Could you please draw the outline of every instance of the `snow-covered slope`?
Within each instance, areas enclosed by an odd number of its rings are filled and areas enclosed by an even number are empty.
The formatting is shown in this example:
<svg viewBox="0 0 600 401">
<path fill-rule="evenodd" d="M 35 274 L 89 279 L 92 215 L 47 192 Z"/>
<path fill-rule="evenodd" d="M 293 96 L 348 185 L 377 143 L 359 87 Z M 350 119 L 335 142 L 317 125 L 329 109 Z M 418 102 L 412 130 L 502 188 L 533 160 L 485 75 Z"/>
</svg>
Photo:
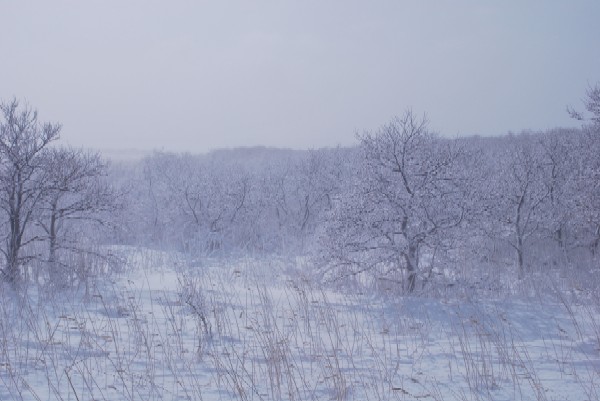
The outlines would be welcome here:
<svg viewBox="0 0 600 401">
<path fill-rule="evenodd" d="M 330 400 L 596 400 L 600 389 L 600 317 L 598 305 L 526 300 L 438 299 L 423 297 L 400 297 L 390 300 L 328 290 L 287 268 L 290 261 L 264 260 L 207 263 L 192 268 L 175 256 L 140 250 L 130 252 L 130 268 L 112 280 L 100 279 L 76 293 L 49 295 L 30 290 L 25 298 L 4 287 L 0 310 L 0 400 Z"/>
</svg>

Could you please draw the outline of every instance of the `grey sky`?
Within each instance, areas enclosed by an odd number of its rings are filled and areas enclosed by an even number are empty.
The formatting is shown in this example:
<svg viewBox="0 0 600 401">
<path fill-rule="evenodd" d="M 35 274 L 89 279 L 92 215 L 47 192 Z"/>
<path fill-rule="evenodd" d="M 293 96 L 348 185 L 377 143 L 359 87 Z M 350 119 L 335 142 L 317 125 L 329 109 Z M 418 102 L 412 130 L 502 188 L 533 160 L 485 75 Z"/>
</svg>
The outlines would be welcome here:
<svg viewBox="0 0 600 401">
<path fill-rule="evenodd" d="M 600 81 L 600 1 L 435 1 L 431 0 L 399 1 L 269 1 L 265 0 L 213 1 L 92 0 L 80 1 L 0 1 L 0 97 L 25 99 L 39 110 L 42 119 L 63 122 L 62 140 L 76 146 L 203 151 L 220 147 L 261 145 L 303 148 L 352 144 L 355 132 L 376 128 L 407 108 L 428 114 L 432 127 L 443 135 L 498 134 L 515 131 L 573 125 L 564 111 L 567 103 L 578 107 L 588 85 Z"/>
</svg>

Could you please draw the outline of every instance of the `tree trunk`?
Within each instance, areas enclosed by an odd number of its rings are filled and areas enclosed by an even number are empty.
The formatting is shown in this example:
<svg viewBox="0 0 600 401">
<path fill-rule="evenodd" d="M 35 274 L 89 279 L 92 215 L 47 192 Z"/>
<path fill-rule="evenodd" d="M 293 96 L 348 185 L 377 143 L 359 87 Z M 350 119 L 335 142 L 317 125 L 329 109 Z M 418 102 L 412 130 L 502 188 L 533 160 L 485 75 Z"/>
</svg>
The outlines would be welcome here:
<svg viewBox="0 0 600 401">
<path fill-rule="evenodd" d="M 523 245 L 523 241 L 522 237 L 519 232 L 517 235 L 517 245 L 516 249 L 518 266 L 518 277 L 519 279 L 523 279 L 525 274 L 524 269 L 524 263 L 523 252 L 524 254 Z"/>
<path fill-rule="evenodd" d="M 411 244 L 408 248 L 408 252 L 405 254 L 406 266 L 408 272 L 408 276 L 407 289 L 410 294 L 414 291 L 416 284 L 416 280 L 418 265 L 418 257 L 417 246 Z"/>
<path fill-rule="evenodd" d="M 524 279 L 523 249 L 524 245 L 523 237 L 524 233 L 524 229 L 521 224 L 522 216 L 522 210 L 524 206 L 525 202 L 525 198 L 527 191 L 528 186 L 528 182 L 522 194 L 520 195 L 518 204 L 517 204 L 515 224 L 515 231 L 517 242 L 516 247 L 518 270 L 518 279 Z"/>
<path fill-rule="evenodd" d="M 7 253 L 7 263 L 5 273 L 5 277 L 8 282 L 13 285 L 17 283 L 19 271 L 18 262 L 18 246 L 15 244 L 16 240 L 12 236 L 9 239 Z"/>
<path fill-rule="evenodd" d="M 18 279 L 19 273 L 19 253 L 21 246 L 21 233 L 20 214 L 17 208 L 12 208 L 13 213 L 10 217 L 10 230 L 8 239 L 6 256 L 7 258 L 6 262 L 7 264 L 5 274 L 6 279 L 10 284 L 15 285 Z"/>
<path fill-rule="evenodd" d="M 49 272 L 50 280 L 55 284 L 59 284 L 64 279 L 60 273 L 56 258 L 57 244 L 57 229 L 56 225 L 57 219 L 57 203 L 53 201 L 51 208 L 50 224 L 48 229 L 49 243 L 48 258 Z"/>
</svg>

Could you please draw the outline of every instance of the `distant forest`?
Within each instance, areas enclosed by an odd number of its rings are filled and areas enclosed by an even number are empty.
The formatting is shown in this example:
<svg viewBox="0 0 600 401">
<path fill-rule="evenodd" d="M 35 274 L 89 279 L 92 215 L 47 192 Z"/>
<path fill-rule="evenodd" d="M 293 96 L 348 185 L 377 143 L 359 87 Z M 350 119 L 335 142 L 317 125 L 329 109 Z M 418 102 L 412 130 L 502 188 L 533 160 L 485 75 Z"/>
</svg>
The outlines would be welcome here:
<svg viewBox="0 0 600 401">
<path fill-rule="evenodd" d="M 422 291 L 434 280 L 448 286 L 461 282 L 482 287 L 503 287 L 535 275 L 596 274 L 600 247 L 600 86 L 590 87 L 584 104 L 587 113 L 568 110 L 581 124 L 581 128 L 510 134 L 499 137 L 444 138 L 429 130 L 427 117 L 409 110 L 374 130 L 357 135 L 357 146 L 303 151 L 257 147 L 220 150 L 201 155 L 157 152 L 137 160 L 108 163 L 99 153 L 62 146 L 59 140 L 60 125 L 39 122 L 36 111 L 16 100 L 2 103 L 0 126 L 0 195 L 2 271 L 4 279 L 13 283 L 30 281 L 59 287 L 76 285 L 93 272 L 95 260 L 111 260 L 105 245 L 133 245 L 181 252 L 191 259 L 255 256 L 304 257 L 311 272 L 326 280 L 347 284 L 360 281 L 398 291 Z"/>
</svg>

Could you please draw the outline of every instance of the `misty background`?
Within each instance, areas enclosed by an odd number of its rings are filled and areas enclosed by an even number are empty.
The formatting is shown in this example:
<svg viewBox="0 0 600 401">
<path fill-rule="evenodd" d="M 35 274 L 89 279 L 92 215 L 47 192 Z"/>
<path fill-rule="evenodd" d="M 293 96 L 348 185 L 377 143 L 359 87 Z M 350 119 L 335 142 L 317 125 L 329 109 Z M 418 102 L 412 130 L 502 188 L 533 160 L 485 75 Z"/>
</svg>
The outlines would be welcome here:
<svg viewBox="0 0 600 401">
<path fill-rule="evenodd" d="M 105 149 L 128 149 L 202 152 L 224 147 L 261 145 L 302 149 L 355 144 L 355 133 L 376 128 L 409 107 L 429 115 L 432 129 L 445 136 L 494 135 L 525 129 L 541 130 L 574 124 L 565 111 L 566 104 L 579 105 L 587 87 L 599 80 L 600 60 L 598 49 L 600 4 L 596 1 L 530 1 L 526 2 L 456 1 L 425 2 L 419 1 L 305 1 L 301 2 L 255 1 L 208 2 L 204 1 L 79 1 L 55 1 L 0 2 L 0 48 L 2 52 L 0 91 L 3 97 L 25 99 L 40 110 L 42 119 L 62 122 L 61 141 L 72 145 Z"/>
</svg>

